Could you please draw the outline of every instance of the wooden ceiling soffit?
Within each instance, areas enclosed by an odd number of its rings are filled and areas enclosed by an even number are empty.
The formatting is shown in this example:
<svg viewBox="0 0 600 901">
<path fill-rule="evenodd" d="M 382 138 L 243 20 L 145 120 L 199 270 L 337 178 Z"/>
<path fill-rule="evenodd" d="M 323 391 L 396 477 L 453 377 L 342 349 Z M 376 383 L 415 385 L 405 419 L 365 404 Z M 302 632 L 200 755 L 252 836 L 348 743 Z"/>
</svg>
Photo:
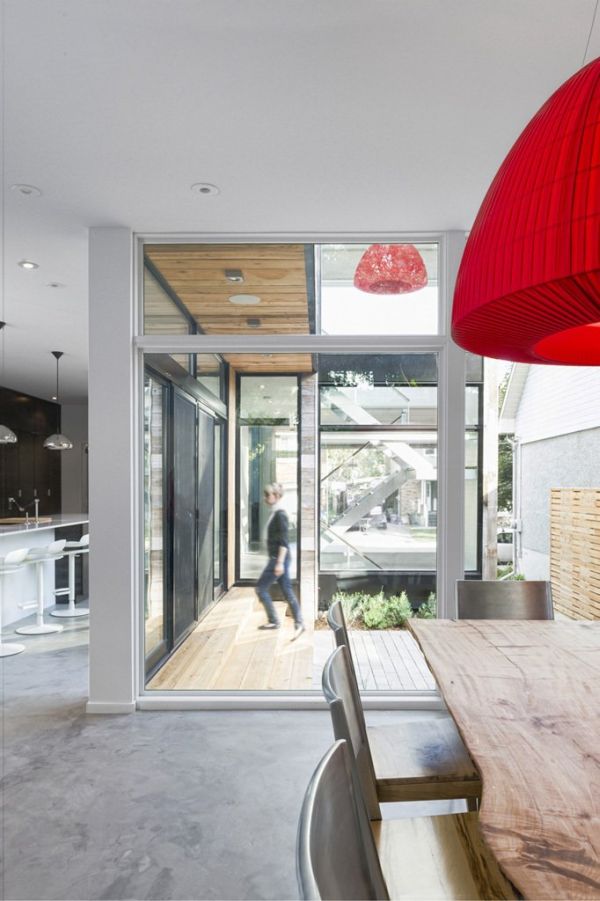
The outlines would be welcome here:
<svg viewBox="0 0 600 901">
<path fill-rule="evenodd" d="M 145 245 L 145 257 L 195 320 L 201 332 L 208 334 L 308 334 L 315 331 L 313 245 L 293 244 L 276 244 L 180 245 Z M 237 293 L 260 297 L 260 303 L 253 305 L 236 305 L 228 299 Z M 229 281 L 224 270 L 242 270 L 243 282 L 237 283 Z"/>
</svg>

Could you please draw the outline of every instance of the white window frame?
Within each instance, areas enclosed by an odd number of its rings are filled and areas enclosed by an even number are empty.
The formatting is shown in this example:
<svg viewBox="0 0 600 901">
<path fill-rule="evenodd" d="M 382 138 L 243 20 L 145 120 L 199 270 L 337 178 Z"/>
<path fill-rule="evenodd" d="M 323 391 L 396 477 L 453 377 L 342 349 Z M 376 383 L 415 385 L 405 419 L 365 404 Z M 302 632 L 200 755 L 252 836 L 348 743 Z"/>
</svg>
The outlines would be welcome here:
<svg viewBox="0 0 600 901">
<path fill-rule="evenodd" d="M 437 577 L 438 614 L 442 619 L 455 616 L 454 584 L 464 573 L 464 449 L 465 353 L 450 340 L 450 304 L 456 274 L 464 246 L 465 232 L 398 234 L 368 232 L 344 234 L 168 234 L 132 234 L 130 291 L 131 355 L 130 403 L 133 414 L 130 509 L 133 515 L 132 544 L 132 625 L 131 662 L 133 702 L 112 701 L 101 688 L 91 688 L 89 712 L 112 712 L 129 709 L 320 709 L 326 705 L 319 693 L 293 692 L 147 692 L 144 687 L 144 639 L 140 600 L 143 588 L 143 391 L 144 353 L 391 353 L 436 353 L 438 357 L 438 510 Z M 208 335 L 143 335 L 143 248 L 145 244 L 324 243 L 431 243 L 439 243 L 438 310 L 438 335 L 419 336 L 354 336 L 308 335 L 304 336 Z M 364 706 L 371 709 L 437 709 L 444 706 L 435 692 L 364 692 Z M 92 616 L 91 656 L 96 662 L 96 685 L 102 683 L 101 645 L 94 641 Z M 91 270 L 101 272 L 102 242 L 97 253 L 91 241 Z M 90 305 L 95 302 L 94 281 L 90 281 Z M 94 229 L 93 233 L 126 231 L 117 229 Z M 127 661 L 123 660 L 122 672 L 127 672 Z M 106 296 L 106 286 L 97 295 Z"/>
</svg>

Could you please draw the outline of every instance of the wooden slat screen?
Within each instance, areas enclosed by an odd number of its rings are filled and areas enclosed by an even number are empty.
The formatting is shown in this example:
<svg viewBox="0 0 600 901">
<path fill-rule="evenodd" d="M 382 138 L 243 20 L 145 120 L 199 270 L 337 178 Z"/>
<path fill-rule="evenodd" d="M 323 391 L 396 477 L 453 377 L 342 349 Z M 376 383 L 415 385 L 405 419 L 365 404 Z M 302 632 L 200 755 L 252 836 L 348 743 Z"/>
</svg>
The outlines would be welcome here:
<svg viewBox="0 0 600 901">
<path fill-rule="evenodd" d="M 575 619 L 600 620 L 600 488 L 562 488 L 551 490 L 551 523 L 550 570 L 555 610 Z"/>
</svg>

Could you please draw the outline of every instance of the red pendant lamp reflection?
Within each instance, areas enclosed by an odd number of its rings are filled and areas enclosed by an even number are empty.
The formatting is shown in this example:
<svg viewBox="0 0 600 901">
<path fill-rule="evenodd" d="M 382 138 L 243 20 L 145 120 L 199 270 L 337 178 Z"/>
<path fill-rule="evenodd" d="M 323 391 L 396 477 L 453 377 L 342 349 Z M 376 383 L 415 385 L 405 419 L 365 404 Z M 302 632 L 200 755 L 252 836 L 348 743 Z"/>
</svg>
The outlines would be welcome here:
<svg viewBox="0 0 600 901">
<path fill-rule="evenodd" d="M 364 292 L 376 294 L 397 294 L 413 292 L 427 286 L 427 273 L 423 259 L 414 245 L 408 244 L 373 244 L 365 252 L 358 263 L 354 277 L 354 286 Z"/>
<path fill-rule="evenodd" d="M 521 362 L 600 365 L 600 58 L 576 73 L 553 94 L 524 130 L 501 166 L 483 202 L 466 246 L 456 282 L 451 331 L 457 344 L 478 354 Z"/>
</svg>

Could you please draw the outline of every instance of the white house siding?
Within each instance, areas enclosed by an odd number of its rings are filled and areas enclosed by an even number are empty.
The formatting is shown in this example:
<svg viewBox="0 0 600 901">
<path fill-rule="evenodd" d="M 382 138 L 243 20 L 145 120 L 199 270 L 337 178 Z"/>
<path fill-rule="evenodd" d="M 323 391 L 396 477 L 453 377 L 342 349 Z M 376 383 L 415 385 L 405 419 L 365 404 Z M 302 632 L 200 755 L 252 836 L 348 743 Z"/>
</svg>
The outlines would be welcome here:
<svg viewBox="0 0 600 901">
<path fill-rule="evenodd" d="M 522 527 L 516 541 L 517 567 L 528 579 L 549 579 L 550 489 L 558 487 L 595 487 L 600 485 L 600 367 L 562 367 L 530 366 L 515 420 L 515 435 L 519 443 L 519 457 L 516 518 Z"/>
<path fill-rule="evenodd" d="M 515 435 L 524 443 L 593 428 L 600 427 L 600 367 L 530 366 L 515 420 Z"/>
</svg>

